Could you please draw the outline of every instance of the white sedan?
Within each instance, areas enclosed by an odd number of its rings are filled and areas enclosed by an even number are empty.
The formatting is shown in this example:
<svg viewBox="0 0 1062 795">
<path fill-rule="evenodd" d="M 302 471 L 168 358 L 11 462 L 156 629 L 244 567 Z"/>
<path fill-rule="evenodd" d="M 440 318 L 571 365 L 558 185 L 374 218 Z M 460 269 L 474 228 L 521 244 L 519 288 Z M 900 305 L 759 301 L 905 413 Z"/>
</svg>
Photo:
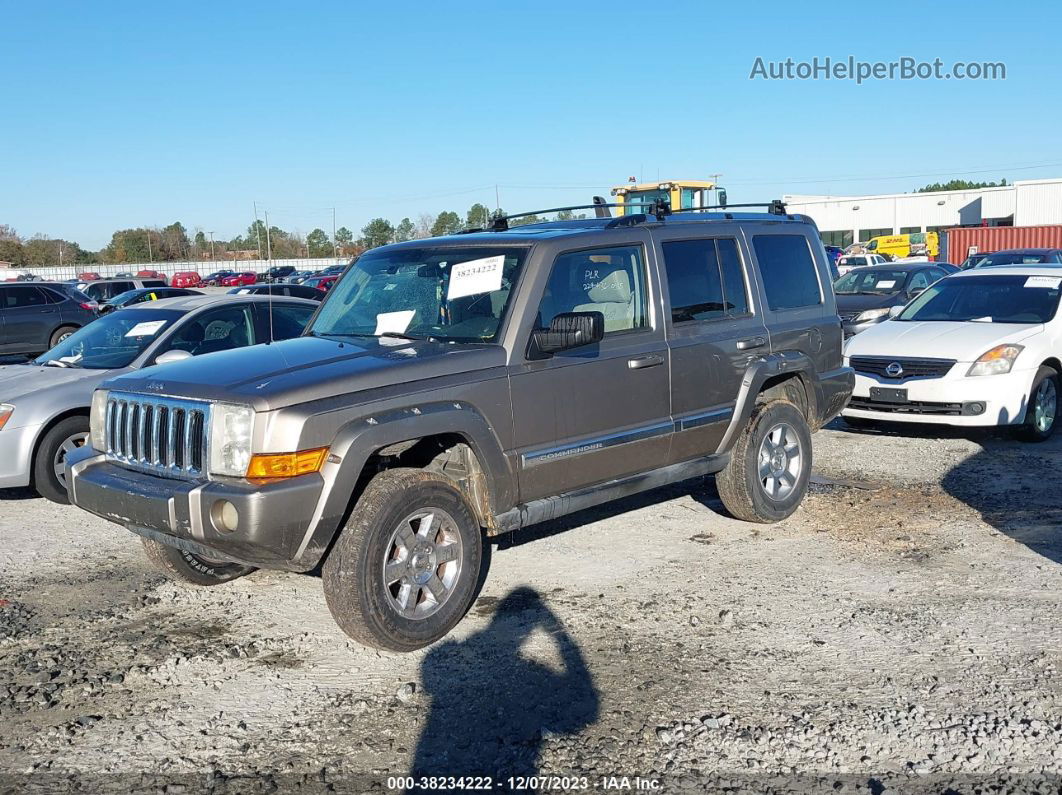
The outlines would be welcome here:
<svg viewBox="0 0 1062 795">
<path fill-rule="evenodd" d="M 964 271 L 936 282 L 890 319 L 850 339 L 845 349 L 845 360 L 857 373 L 853 395 L 843 415 L 852 425 L 873 421 L 915 422 L 961 426 L 1010 426 L 1019 438 L 1040 442 L 1050 437 L 1056 426 L 1062 354 L 1062 319 L 1057 316 L 1062 288 L 1062 268 L 1023 266 Z"/>
</svg>

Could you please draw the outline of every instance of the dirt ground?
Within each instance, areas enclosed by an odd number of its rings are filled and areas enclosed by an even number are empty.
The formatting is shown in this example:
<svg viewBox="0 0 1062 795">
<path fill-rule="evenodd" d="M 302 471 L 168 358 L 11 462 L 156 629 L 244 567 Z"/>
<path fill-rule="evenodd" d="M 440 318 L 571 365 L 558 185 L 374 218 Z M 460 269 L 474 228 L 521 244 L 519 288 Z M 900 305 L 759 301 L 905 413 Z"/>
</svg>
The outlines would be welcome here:
<svg viewBox="0 0 1062 795">
<path fill-rule="evenodd" d="M 401 776 L 489 775 L 496 788 L 604 789 L 611 784 L 675 791 L 1058 792 L 1062 782 L 1062 437 L 1043 445 L 1023 445 L 998 434 L 921 431 L 853 432 L 838 421 L 815 437 L 815 483 L 801 511 L 777 526 L 747 525 L 725 517 L 711 479 L 680 484 L 529 530 L 494 548 L 487 585 L 468 616 L 448 640 L 418 654 L 396 655 L 367 650 L 347 640 L 332 623 L 316 577 L 263 572 L 212 590 L 178 586 L 149 570 L 135 537 L 116 526 L 21 492 L 0 492 L 0 791 L 338 792 L 401 788 Z"/>
</svg>

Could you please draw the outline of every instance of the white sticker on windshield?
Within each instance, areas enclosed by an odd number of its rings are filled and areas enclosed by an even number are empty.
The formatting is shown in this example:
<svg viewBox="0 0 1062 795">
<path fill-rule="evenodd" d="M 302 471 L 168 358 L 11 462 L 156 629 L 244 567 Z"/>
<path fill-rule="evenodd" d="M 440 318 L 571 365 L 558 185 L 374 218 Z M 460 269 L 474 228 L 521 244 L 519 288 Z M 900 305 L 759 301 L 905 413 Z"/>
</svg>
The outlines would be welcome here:
<svg viewBox="0 0 1062 795">
<path fill-rule="evenodd" d="M 242 288 L 237 291 L 237 294 L 243 295 L 245 294 L 249 294 L 251 289 L 247 288 Z"/>
<path fill-rule="evenodd" d="M 474 260 L 454 265 L 451 270 L 447 296 L 447 300 L 452 300 L 457 298 L 500 290 L 502 281 L 505 256 L 499 255 L 486 258 Z"/>
<path fill-rule="evenodd" d="M 1029 276 L 1024 285 L 1026 287 L 1057 289 L 1062 285 L 1062 277 Z"/>
<path fill-rule="evenodd" d="M 125 337 L 137 337 L 154 336 L 166 323 L 165 319 L 160 321 L 149 321 L 138 323 L 125 334 Z"/>
<path fill-rule="evenodd" d="M 895 287 L 896 281 L 894 280 L 882 280 L 875 283 L 875 289 L 887 289 Z"/>
<path fill-rule="evenodd" d="M 416 310 L 403 310 L 400 311 L 377 314 L 377 322 L 375 334 L 379 335 L 390 332 L 400 334 L 405 332 L 414 317 Z"/>
</svg>

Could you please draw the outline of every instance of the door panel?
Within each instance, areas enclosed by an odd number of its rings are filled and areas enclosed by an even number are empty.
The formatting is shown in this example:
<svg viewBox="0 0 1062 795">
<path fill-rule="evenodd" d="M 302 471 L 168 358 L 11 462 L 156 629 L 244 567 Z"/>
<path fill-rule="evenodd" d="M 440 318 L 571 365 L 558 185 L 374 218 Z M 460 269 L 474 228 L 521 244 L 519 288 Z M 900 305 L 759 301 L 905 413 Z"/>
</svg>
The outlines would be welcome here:
<svg viewBox="0 0 1062 795">
<path fill-rule="evenodd" d="M 14 285 L 5 287 L 2 293 L 6 305 L 4 311 L 4 331 L 7 344 L 5 350 L 9 353 L 40 353 L 48 348 L 51 334 L 60 324 L 60 313 L 57 305 L 48 303 L 43 293 L 36 287 L 29 285 Z"/>
<path fill-rule="evenodd" d="M 554 315 L 570 311 L 599 311 L 606 317 L 606 337 L 601 343 L 555 354 L 547 359 L 520 362 L 511 369 L 516 459 L 520 474 L 520 498 L 522 502 L 563 493 L 660 466 L 667 462 L 672 426 L 670 417 L 669 354 L 659 319 L 653 316 L 651 297 L 659 287 L 647 277 L 644 249 L 640 243 L 635 246 L 617 246 L 563 253 L 557 257 L 539 307 L 538 327 L 545 328 Z"/>
<path fill-rule="evenodd" d="M 762 318 L 754 313 L 744 264 L 749 258 L 742 253 L 736 230 L 716 227 L 719 237 L 688 239 L 689 231 L 678 228 L 652 231 L 659 246 L 662 276 L 667 286 L 669 308 L 668 333 L 672 371 L 672 412 L 676 426 L 670 457 L 671 462 L 677 463 L 715 452 L 728 425 L 745 370 L 751 359 L 769 350 L 769 340 Z"/>
</svg>

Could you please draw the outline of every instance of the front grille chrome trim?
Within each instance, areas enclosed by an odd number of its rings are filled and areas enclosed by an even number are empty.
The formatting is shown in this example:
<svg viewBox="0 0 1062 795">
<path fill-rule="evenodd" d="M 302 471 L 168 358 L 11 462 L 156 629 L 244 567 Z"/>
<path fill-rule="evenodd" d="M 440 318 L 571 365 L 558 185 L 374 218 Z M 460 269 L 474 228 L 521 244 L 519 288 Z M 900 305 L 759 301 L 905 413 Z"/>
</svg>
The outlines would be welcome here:
<svg viewBox="0 0 1062 795">
<path fill-rule="evenodd" d="M 105 415 L 106 458 L 131 468 L 166 477 L 193 478 L 203 476 L 209 453 L 207 449 L 211 407 L 209 402 L 141 394 L 110 392 Z"/>
</svg>

